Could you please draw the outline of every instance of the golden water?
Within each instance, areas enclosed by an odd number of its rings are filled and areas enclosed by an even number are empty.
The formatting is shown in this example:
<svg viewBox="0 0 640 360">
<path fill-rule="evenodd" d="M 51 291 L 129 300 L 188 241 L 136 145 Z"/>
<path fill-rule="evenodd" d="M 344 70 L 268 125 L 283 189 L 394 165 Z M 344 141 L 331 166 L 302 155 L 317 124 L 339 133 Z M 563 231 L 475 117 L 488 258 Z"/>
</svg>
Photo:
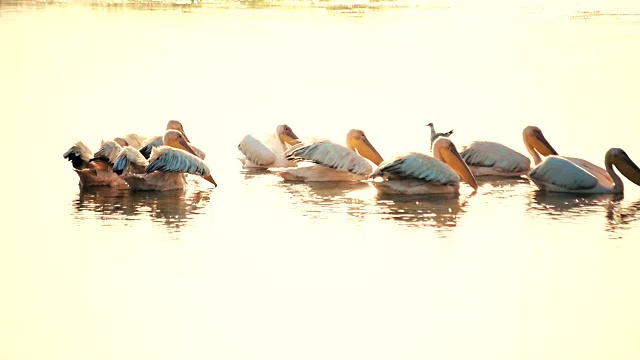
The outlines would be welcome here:
<svg viewBox="0 0 640 360">
<path fill-rule="evenodd" d="M 636 278 L 640 271 L 640 188 L 625 180 L 625 197 L 540 194 L 528 180 L 483 181 L 475 196 L 464 183 L 461 197 L 396 198 L 379 196 L 368 184 L 286 184 L 273 174 L 242 171 L 235 146 L 245 133 L 269 131 L 287 122 L 299 136 L 327 137 L 341 142 L 349 128 L 362 128 L 384 158 L 407 150 L 426 151 L 429 121 L 442 131 L 456 129 L 452 138 L 459 147 L 475 139 L 500 141 L 524 153 L 520 132 L 527 125 L 538 125 L 558 152 L 601 164 L 607 148 L 620 147 L 639 163 L 637 95 L 640 71 L 640 7 L 628 1 L 556 3 L 542 0 L 513 3 L 505 1 L 327 2 L 223 2 L 195 4 L 88 2 L 0 2 L 0 116 L 5 127 L 3 169 L 3 233 L 0 243 L 0 359 L 502 359 L 637 359 L 640 355 L 640 287 Z M 186 192 L 135 193 L 105 189 L 78 190 L 76 176 L 61 154 L 77 139 L 96 150 L 101 140 L 133 132 L 149 136 L 161 134 L 168 119 L 181 119 L 192 142 L 204 150 L 219 189 L 193 180 Z"/>
</svg>

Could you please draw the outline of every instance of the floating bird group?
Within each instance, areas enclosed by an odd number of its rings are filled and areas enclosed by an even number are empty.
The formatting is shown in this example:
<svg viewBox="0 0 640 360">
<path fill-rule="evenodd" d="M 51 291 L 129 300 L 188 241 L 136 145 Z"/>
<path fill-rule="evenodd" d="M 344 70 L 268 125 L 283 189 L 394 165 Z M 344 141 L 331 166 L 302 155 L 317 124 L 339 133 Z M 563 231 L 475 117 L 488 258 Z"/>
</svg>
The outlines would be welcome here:
<svg viewBox="0 0 640 360">
<path fill-rule="evenodd" d="M 181 123 L 176 120 L 170 120 L 167 125 L 164 136 L 147 139 L 140 136 L 127 136 L 109 141 L 103 141 L 99 150 L 92 154 L 88 147 L 81 142 L 77 142 L 62 155 L 69 160 L 80 179 L 79 187 L 96 186 L 106 186 L 128 188 L 134 191 L 143 190 L 153 190 L 160 191 L 184 189 L 187 183 L 186 174 L 197 175 L 217 186 L 212 176 L 209 168 L 204 161 L 205 154 L 194 146 L 190 144 Z M 127 138 L 141 140 L 132 146 Z"/>
<path fill-rule="evenodd" d="M 623 181 L 613 168 L 640 187 L 640 169 L 621 148 L 612 148 L 605 154 L 604 169 L 582 159 L 559 155 L 537 126 L 526 126 L 522 133 L 523 142 L 534 163 L 526 156 L 502 144 L 490 141 L 474 141 L 459 152 L 450 137 L 454 130 L 439 134 L 430 122 L 430 155 L 420 152 L 406 153 L 384 160 L 361 129 L 351 129 L 347 134 L 345 146 L 326 140 L 301 141 L 287 124 L 278 125 L 274 133 L 262 138 L 249 134 L 242 138 L 237 147 L 241 154 L 239 159 L 244 169 L 265 169 L 276 173 L 286 181 L 322 182 L 331 181 L 370 181 L 379 193 L 404 194 L 459 193 L 461 182 L 465 182 L 475 192 L 478 188 L 476 177 L 490 176 L 505 177 L 527 176 L 541 191 L 581 193 L 623 193 Z M 163 191 L 186 188 L 186 174 L 196 175 L 217 186 L 206 163 L 204 152 L 190 143 L 180 122 L 172 119 L 167 125 L 164 135 L 147 138 L 134 134 L 128 134 L 110 141 L 103 141 L 98 151 L 94 153 L 80 141 L 76 143 L 62 155 L 70 161 L 79 178 L 81 187 L 104 186 L 128 188 L 134 191 L 145 190 Z"/>
</svg>

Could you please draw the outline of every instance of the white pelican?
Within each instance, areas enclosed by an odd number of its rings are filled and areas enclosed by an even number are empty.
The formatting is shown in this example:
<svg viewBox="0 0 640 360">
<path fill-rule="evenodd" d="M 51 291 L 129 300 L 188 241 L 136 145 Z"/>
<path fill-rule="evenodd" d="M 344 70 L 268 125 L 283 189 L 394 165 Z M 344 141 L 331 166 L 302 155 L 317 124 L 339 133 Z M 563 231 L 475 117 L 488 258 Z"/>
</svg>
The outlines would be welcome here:
<svg viewBox="0 0 640 360">
<path fill-rule="evenodd" d="M 451 140 L 445 137 L 440 137 L 435 141 L 433 151 L 435 157 L 413 152 L 382 162 L 371 176 L 374 180 L 374 186 L 382 193 L 415 195 L 420 194 L 443 193 L 459 193 L 459 183 L 461 178 L 475 190 L 478 186 L 475 178 L 469 168 L 464 161 Z"/>
<path fill-rule="evenodd" d="M 132 146 L 140 150 L 143 156 L 147 159 L 150 157 L 152 148 L 160 146 L 164 144 L 164 134 L 159 136 L 155 136 L 146 140 L 141 146 Z M 206 156 L 204 152 L 192 144 L 190 143 L 189 139 L 186 134 L 180 121 L 176 120 L 169 120 L 166 127 L 166 130 L 175 130 L 181 132 L 188 143 L 197 156 L 204 160 Z"/>
<path fill-rule="evenodd" d="M 381 163 L 383 159 L 367 138 L 362 130 L 352 129 L 347 134 L 346 147 L 327 141 L 321 141 L 308 144 L 300 144 L 289 149 L 285 154 L 286 158 L 293 161 L 309 161 L 315 163 L 314 165 L 282 170 L 278 172 L 285 180 L 298 181 L 358 181 L 367 179 L 374 169 L 367 159 L 377 165 Z"/>
<path fill-rule="evenodd" d="M 130 146 L 139 149 L 154 139 L 154 138 L 149 139 L 143 136 L 134 133 L 130 133 L 121 137 L 117 137 L 114 139 L 121 147 Z M 177 120 L 169 120 L 166 127 L 166 130 L 172 129 L 177 130 L 181 132 L 186 136 L 181 122 Z M 158 137 L 162 140 L 162 135 Z M 187 136 L 187 141 L 189 141 L 188 138 Z"/>
<path fill-rule="evenodd" d="M 78 141 L 63 154 L 63 157 L 71 162 L 75 172 L 79 175 L 79 187 L 99 186 L 122 187 L 127 187 L 127 184 L 112 171 L 113 162 L 109 156 L 120 151 L 120 147 L 115 141 L 103 141 L 100 150 L 93 155 L 91 151 L 86 145 Z"/>
<path fill-rule="evenodd" d="M 434 127 L 434 123 L 430 123 L 426 125 L 430 127 L 430 150 L 434 149 L 433 148 L 433 145 L 436 139 L 440 137 L 448 137 L 452 134 L 454 130 L 453 129 L 447 132 L 443 133 L 437 133 Z"/>
<path fill-rule="evenodd" d="M 186 141 L 186 137 L 178 130 L 167 130 L 164 136 L 164 145 L 154 148 L 148 161 L 134 147 L 126 147 L 119 155 L 113 167 L 114 172 L 120 174 L 131 190 L 155 190 L 160 191 L 182 189 L 186 186 L 186 173 L 202 176 L 206 180 L 217 186 L 215 181 L 210 174 L 208 166 L 195 153 L 190 144 Z"/>
<path fill-rule="evenodd" d="M 121 147 L 130 146 L 137 148 L 139 148 L 143 146 L 147 141 L 148 140 L 144 137 L 134 133 L 129 133 L 131 134 L 127 134 L 122 137 L 118 137 L 114 138 L 114 141 L 118 143 Z"/>
<path fill-rule="evenodd" d="M 494 176 L 518 176 L 525 175 L 531 170 L 530 163 L 530 159 L 506 146 L 499 143 L 486 141 L 476 141 L 463 148 L 461 155 L 475 176 L 491 175 Z M 535 126 L 527 126 L 523 131 L 523 140 L 526 148 L 533 158 L 535 166 L 542 161 L 538 152 L 544 156 L 557 155 L 555 150 L 546 139 L 539 128 Z"/>
<path fill-rule="evenodd" d="M 619 194 L 623 193 L 624 189 L 623 181 L 616 173 L 613 168 L 614 165 L 625 177 L 637 185 L 640 185 L 640 169 L 621 148 L 611 148 L 606 152 L 604 161 L 606 170 L 581 159 L 553 156 L 548 157 L 530 172 L 529 176 L 536 185 L 542 190 L 553 192 L 587 193 L 596 194 L 610 193 Z"/>
<path fill-rule="evenodd" d="M 243 163 L 243 168 L 250 168 L 265 169 L 273 167 L 296 167 L 296 163 L 285 159 L 284 154 L 288 146 L 292 146 L 300 143 L 298 137 L 287 124 L 277 126 L 275 134 L 270 134 L 264 139 L 264 143 L 260 141 L 250 134 L 246 135 L 240 142 L 238 146 L 239 151 L 245 156 L 238 159 Z"/>
</svg>

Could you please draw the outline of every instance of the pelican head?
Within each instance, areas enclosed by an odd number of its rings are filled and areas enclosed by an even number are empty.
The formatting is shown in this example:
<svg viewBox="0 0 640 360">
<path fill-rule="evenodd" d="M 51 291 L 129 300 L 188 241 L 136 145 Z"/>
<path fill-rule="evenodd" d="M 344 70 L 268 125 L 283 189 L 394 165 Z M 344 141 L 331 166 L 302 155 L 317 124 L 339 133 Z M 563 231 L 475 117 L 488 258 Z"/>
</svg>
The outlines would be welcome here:
<svg viewBox="0 0 640 360">
<path fill-rule="evenodd" d="M 546 139 L 541 131 L 538 127 L 534 126 L 527 126 L 523 131 L 523 140 L 528 151 L 532 156 L 534 160 L 535 165 L 537 165 L 542 161 L 538 153 L 542 154 L 544 156 L 555 155 L 559 155 Z"/>
<path fill-rule="evenodd" d="M 617 148 L 610 148 L 605 155 L 605 167 L 610 168 L 612 163 L 627 179 L 640 186 L 640 169 L 629 157 L 623 149 Z"/>
<path fill-rule="evenodd" d="M 444 137 L 439 137 L 434 144 L 433 153 L 435 158 L 443 162 L 453 169 L 459 176 L 475 190 L 477 190 L 478 186 L 477 182 L 467 165 L 451 140 Z"/>
<path fill-rule="evenodd" d="M 175 148 L 184 150 L 190 153 L 196 157 L 198 157 L 198 155 L 191 146 L 187 140 L 186 136 L 181 132 L 177 130 L 170 129 L 165 132 L 163 139 L 164 145 L 170 146 Z M 201 176 L 206 180 L 210 182 L 217 187 L 217 184 L 210 174 Z"/>
<path fill-rule="evenodd" d="M 381 156 L 369 141 L 366 136 L 362 130 L 355 129 L 351 129 L 347 135 L 347 147 L 352 150 L 357 151 L 357 153 L 366 158 L 378 166 L 383 160 Z"/>
<path fill-rule="evenodd" d="M 176 148 L 184 150 L 196 156 L 198 155 L 196 153 L 190 145 L 186 137 L 181 131 L 171 129 L 166 131 L 163 140 L 164 145 L 170 146 Z"/>
<path fill-rule="evenodd" d="M 288 125 L 284 124 L 277 126 L 276 133 L 280 140 L 292 146 L 300 143 L 300 141 L 298 137 L 292 130 Z"/>
<path fill-rule="evenodd" d="M 166 130 L 175 130 L 181 132 L 184 136 L 187 142 L 190 142 L 183 128 L 183 127 L 182 123 L 178 120 L 169 120 L 166 127 Z"/>
</svg>

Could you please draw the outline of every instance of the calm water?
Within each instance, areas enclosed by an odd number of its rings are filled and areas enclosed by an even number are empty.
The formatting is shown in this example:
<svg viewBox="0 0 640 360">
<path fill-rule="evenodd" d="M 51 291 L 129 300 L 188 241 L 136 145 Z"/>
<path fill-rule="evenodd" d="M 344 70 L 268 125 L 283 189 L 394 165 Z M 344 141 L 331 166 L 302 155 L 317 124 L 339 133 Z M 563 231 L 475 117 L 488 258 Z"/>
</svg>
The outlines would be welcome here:
<svg viewBox="0 0 640 360">
<path fill-rule="evenodd" d="M 640 261 L 640 189 L 627 180 L 625 196 L 565 196 L 541 194 L 526 180 L 484 180 L 474 196 L 465 184 L 459 197 L 382 197 L 369 184 L 287 184 L 268 172 L 244 172 L 237 160 L 236 144 L 245 133 L 271 131 L 279 123 L 288 123 L 299 136 L 327 137 L 341 142 L 349 128 L 361 128 L 385 158 L 407 150 L 427 151 L 428 121 L 441 130 L 456 129 L 452 138 L 459 147 L 475 139 L 498 140 L 524 153 L 520 132 L 527 125 L 538 125 L 559 153 L 585 158 L 599 165 L 609 147 L 621 147 L 639 163 L 637 87 L 640 79 L 640 11 L 632 1 L 599 2 L 505 1 L 451 1 L 216 2 L 201 4 L 74 2 L 58 3 L 0 2 L 0 117 L 5 125 L 3 235 L 0 244 L 0 359 L 637 359 L 640 355 Z M 205 151 L 219 189 L 193 179 L 185 192 L 135 193 L 106 189 L 78 190 L 77 177 L 61 155 L 76 139 L 97 150 L 100 140 L 135 132 L 149 136 L 161 134 L 168 119 L 181 119 L 192 142 Z"/>
</svg>

